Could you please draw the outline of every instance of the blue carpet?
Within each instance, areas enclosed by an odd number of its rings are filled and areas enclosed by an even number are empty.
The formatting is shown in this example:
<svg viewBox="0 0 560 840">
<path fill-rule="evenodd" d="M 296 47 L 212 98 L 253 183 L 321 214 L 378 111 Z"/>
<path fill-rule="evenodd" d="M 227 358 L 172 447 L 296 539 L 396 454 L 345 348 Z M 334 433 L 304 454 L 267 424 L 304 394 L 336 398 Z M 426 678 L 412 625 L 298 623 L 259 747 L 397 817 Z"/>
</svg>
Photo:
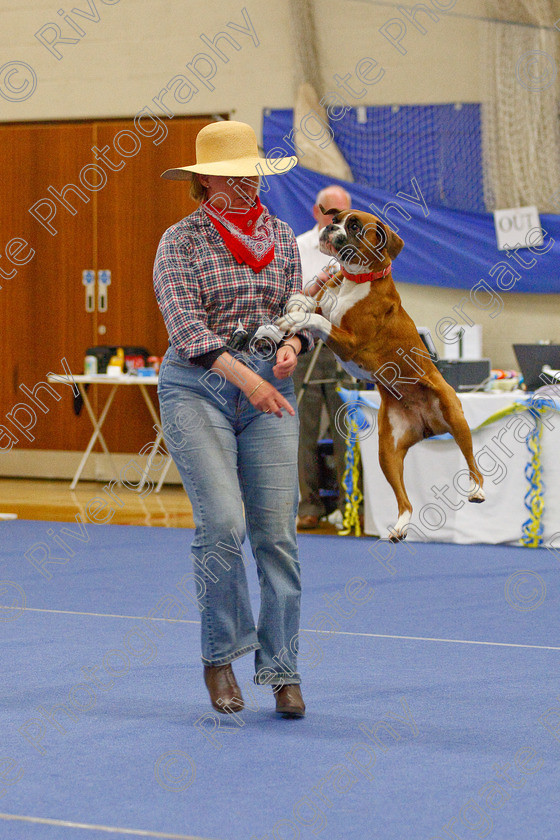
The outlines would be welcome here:
<svg viewBox="0 0 560 840">
<path fill-rule="evenodd" d="M 76 552 L 65 564 L 45 566 L 53 577 L 45 577 L 24 557 L 40 542 L 46 543 L 71 526 L 55 523 L 14 521 L 0 524 L 0 605 L 0 613 L 5 677 L 1 696 L 0 813 L 55 821 L 54 825 L 0 819 L 1 840 L 144 836 L 207 838 L 211 840 L 291 840 L 295 838 L 433 840 L 490 836 L 499 840 L 557 840 L 560 741 L 558 561 L 551 551 L 487 546 L 413 545 L 393 547 L 371 539 L 301 536 L 300 549 L 304 586 L 301 664 L 308 715 L 303 721 L 276 720 L 270 690 L 252 685 L 252 657 L 244 657 L 234 665 L 248 708 L 236 718 L 213 715 L 200 675 L 198 609 L 175 586 L 190 569 L 188 558 L 192 530 L 89 525 L 84 543 L 62 535 Z M 141 622 L 143 616 L 172 603 L 176 621 Z M 251 590 L 257 604 L 258 584 L 250 568 Z"/>
</svg>

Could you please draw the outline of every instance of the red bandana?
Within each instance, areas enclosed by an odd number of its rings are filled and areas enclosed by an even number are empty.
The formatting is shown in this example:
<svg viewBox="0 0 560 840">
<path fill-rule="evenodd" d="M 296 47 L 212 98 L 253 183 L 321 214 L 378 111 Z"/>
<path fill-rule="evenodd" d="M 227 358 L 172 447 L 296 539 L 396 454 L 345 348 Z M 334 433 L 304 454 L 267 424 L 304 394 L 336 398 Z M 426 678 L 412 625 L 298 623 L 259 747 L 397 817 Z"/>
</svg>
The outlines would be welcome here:
<svg viewBox="0 0 560 840">
<path fill-rule="evenodd" d="M 357 283 L 361 283 L 368 282 L 386 277 L 391 272 L 392 262 L 387 267 L 380 271 L 360 274 L 351 274 L 348 272 L 341 266 L 341 272 L 345 278 Z"/>
<path fill-rule="evenodd" d="M 226 246 L 239 264 L 245 263 L 251 267 L 255 273 L 259 272 L 274 259 L 274 234 L 270 217 L 263 207 L 258 196 L 254 206 L 244 210 L 217 211 L 210 202 L 203 202 L 201 206 L 222 237 Z"/>
</svg>

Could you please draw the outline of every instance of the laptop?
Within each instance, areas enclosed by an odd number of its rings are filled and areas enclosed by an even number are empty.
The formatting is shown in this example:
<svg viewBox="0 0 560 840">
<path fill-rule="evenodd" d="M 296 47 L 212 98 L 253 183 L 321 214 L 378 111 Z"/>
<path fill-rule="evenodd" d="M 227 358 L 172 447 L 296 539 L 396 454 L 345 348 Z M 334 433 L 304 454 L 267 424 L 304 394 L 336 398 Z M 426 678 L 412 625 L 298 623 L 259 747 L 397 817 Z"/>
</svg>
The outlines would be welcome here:
<svg viewBox="0 0 560 840">
<path fill-rule="evenodd" d="M 534 391 L 552 381 L 552 377 L 543 374 L 543 379 L 540 378 L 543 366 L 547 365 L 556 370 L 560 370 L 560 344 L 514 344 L 513 348 L 522 374 L 527 391 Z"/>
<path fill-rule="evenodd" d="M 447 360 L 439 358 L 430 330 L 425 327 L 416 327 L 424 345 L 428 351 L 432 360 L 447 383 L 451 385 L 458 392 L 478 389 L 490 376 L 491 363 L 489 359 L 466 360 L 462 359 Z"/>
</svg>

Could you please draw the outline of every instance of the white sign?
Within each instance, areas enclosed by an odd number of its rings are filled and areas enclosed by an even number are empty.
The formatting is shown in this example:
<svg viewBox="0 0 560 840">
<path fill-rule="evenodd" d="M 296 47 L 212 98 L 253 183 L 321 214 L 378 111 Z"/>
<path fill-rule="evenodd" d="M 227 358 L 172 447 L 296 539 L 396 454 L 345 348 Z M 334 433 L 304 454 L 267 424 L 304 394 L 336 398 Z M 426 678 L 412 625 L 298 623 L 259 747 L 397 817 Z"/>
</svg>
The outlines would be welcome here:
<svg viewBox="0 0 560 840">
<path fill-rule="evenodd" d="M 543 239 L 538 210 L 536 206 L 528 206 L 494 211 L 494 220 L 498 249 L 503 250 L 539 246 L 543 244 Z"/>
<path fill-rule="evenodd" d="M 445 343 L 445 358 L 448 360 L 480 360 L 482 357 L 482 326 L 479 324 L 458 324 L 446 330 Z"/>
</svg>

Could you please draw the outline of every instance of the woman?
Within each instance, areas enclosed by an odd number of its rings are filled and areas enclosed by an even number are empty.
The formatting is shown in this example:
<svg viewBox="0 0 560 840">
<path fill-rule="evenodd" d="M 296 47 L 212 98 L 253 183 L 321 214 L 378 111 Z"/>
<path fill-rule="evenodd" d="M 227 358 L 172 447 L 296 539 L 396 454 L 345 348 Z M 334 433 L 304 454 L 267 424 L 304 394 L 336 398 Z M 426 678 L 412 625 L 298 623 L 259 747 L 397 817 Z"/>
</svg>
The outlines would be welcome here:
<svg viewBox="0 0 560 840">
<path fill-rule="evenodd" d="M 297 158 L 260 159 L 256 137 L 250 125 L 226 120 L 205 126 L 196 138 L 196 164 L 167 171 L 162 177 L 191 180 L 191 195 L 201 203 L 198 209 L 165 232 L 159 245 L 154 268 L 155 293 L 169 333 L 170 344 L 160 370 L 158 391 L 165 439 L 191 501 L 196 528 L 192 551 L 201 621 L 202 657 L 205 681 L 214 709 L 227 713 L 243 709 L 243 698 L 230 664 L 238 657 L 255 650 L 255 683 L 272 685 L 276 700 L 276 712 L 285 717 L 303 717 L 305 710 L 297 667 L 300 602 L 300 573 L 296 539 L 298 423 L 292 378 L 299 352 L 310 347 L 313 339 L 305 332 L 287 337 L 277 348 L 268 341 L 241 354 L 238 339 L 280 316 L 290 295 L 301 289 L 301 268 L 294 234 L 286 224 L 270 216 L 258 199 L 259 176 L 288 171 L 297 163 Z M 256 628 L 252 614 L 241 546 L 247 532 L 256 561 L 262 602 Z"/>
</svg>

